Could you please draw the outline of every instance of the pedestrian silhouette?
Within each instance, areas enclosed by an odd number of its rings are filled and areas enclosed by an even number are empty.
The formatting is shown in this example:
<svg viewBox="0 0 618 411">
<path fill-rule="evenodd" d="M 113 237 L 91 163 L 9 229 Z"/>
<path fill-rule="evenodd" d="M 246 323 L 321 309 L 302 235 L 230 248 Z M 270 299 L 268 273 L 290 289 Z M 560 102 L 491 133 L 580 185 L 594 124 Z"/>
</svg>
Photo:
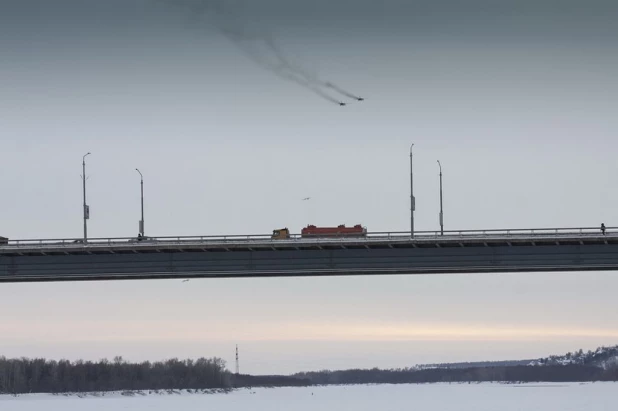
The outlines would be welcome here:
<svg viewBox="0 0 618 411">
<path fill-rule="evenodd" d="M 601 231 L 604 236 L 606 233 L 606 227 L 604 223 L 602 223 L 601 226 Z"/>
</svg>

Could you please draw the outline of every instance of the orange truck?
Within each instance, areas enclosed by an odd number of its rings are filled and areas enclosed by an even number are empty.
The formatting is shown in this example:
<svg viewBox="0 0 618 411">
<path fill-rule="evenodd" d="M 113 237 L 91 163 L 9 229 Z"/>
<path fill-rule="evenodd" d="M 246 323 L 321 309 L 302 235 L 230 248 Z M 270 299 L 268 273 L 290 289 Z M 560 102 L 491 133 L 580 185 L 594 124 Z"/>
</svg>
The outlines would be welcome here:
<svg viewBox="0 0 618 411">
<path fill-rule="evenodd" d="M 279 229 L 273 230 L 272 239 L 278 240 L 285 239 L 289 239 L 290 237 L 290 232 L 288 228 L 282 228 L 284 229 Z"/>
</svg>

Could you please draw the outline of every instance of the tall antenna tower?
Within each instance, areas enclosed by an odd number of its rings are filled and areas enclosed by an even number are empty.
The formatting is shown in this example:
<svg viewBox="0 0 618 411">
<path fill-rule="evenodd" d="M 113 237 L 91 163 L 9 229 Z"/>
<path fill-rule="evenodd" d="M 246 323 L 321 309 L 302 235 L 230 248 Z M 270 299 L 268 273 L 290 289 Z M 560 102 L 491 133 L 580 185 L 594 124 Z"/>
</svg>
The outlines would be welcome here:
<svg viewBox="0 0 618 411">
<path fill-rule="evenodd" d="M 239 360 L 238 345 L 236 345 L 235 367 L 235 371 L 236 375 L 239 375 Z"/>
</svg>

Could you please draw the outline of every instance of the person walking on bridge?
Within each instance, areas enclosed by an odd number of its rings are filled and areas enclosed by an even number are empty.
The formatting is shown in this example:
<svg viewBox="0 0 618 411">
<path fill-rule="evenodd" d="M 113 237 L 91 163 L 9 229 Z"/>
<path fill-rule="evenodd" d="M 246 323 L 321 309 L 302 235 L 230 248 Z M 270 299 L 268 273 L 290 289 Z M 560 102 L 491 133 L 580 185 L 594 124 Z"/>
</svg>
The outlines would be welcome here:
<svg viewBox="0 0 618 411">
<path fill-rule="evenodd" d="M 604 236 L 606 233 L 606 227 L 604 223 L 602 223 L 601 226 L 601 231 Z"/>
</svg>

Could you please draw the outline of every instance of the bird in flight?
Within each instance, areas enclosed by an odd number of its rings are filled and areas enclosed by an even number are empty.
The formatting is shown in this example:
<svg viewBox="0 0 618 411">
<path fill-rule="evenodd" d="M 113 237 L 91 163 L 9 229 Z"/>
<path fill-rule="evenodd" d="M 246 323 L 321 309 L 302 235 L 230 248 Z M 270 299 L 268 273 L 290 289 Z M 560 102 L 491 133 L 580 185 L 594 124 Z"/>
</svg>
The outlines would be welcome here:
<svg viewBox="0 0 618 411">
<path fill-rule="evenodd" d="M 184 283 L 189 282 L 189 279 L 186 279 L 182 281 Z"/>
<path fill-rule="evenodd" d="M 303 201 L 307 201 L 311 199 L 311 197 L 307 197 L 302 200 Z"/>
</svg>

